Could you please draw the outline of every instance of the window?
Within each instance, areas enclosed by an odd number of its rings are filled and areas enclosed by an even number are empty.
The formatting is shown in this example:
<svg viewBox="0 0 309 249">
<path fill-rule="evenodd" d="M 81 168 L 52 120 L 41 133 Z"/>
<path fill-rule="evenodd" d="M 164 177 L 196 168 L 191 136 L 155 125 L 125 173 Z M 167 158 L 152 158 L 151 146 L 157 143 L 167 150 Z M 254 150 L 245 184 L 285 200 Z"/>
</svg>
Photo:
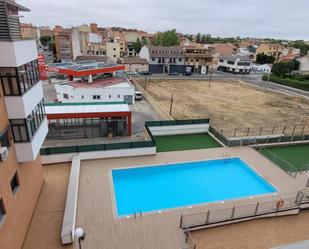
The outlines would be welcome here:
<svg viewBox="0 0 309 249">
<path fill-rule="evenodd" d="M 116 55 L 112 56 L 115 58 L 116 58 Z"/>
<path fill-rule="evenodd" d="M 64 93 L 63 96 L 64 99 L 69 99 L 69 95 Z"/>
<path fill-rule="evenodd" d="M 183 59 L 179 58 L 179 62 L 182 62 L 182 60 Z"/>
<path fill-rule="evenodd" d="M 155 58 L 152 58 L 152 61 L 155 61 Z"/>
<path fill-rule="evenodd" d="M 93 95 L 93 100 L 97 100 L 101 99 L 101 96 L 99 95 Z"/>
<path fill-rule="evenodd" d="M 110 100 L 111 99 L 111 95 L 109 95 Z"/>
<path fill-rule="evenodd" d="M 120 96 L 118 93 L 118 98 L 119 100 Z"/>
<path fill-rule="evenodd" d="M 113 51 L 116 51 L 116 48 L 113 48 Z"/>
<path fill-rule="evenodd" d="M 81 99 L 84 99 L 84 95 L 81 95 Z"/>
<path fill-rule="evenodd" d="M 0 147 L 10 147 L 10 142 L 9 131 L 9 127 L 8 127 L 1 132 L 0 133 Z"/>
<path fill-rule="evenodd" d="M 20 184 L 17 172 L 16 171 L 10 182 L 11 186 L 11 188 L 13 195 L 15 195 L 19 188 Z"/>
<path fill-rule="evenodd" d="M 22 95 L 31 88 L 37 83 L 39 82 L 39 73 L 37 60 L 35 60 L 16 68 L 0 68 L 0 82 L 1 82 L 4 93 L 7 96 L 18 96 Z"/>
<path fill-rule="evenodd" d="M 0 225 L 2 223 L 6 215 L 6 212 L 3 200 L 1 197 L 0 202 Z"/>
<path fill-rule="evenodd" d="M 35 134 L 36 132 L 39 128 L 44 119 L 45 115 L 45 112 L 44 103 L 42 99 L 41 102 L 37 105 L 29 116 L 25 119 L 12 119 L 10 120 L 11 128 L 13 133 L 13 137 L 15 142 L 29 142 Z"/>
</svg>

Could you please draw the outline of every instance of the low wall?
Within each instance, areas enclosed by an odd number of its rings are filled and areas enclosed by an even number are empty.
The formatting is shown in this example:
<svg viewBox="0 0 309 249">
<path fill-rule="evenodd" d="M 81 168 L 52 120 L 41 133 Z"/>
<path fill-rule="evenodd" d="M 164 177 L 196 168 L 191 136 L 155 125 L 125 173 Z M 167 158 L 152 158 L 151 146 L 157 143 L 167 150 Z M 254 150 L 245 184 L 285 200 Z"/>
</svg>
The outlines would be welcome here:
<svg viewBox="0 0 309 249">
<path fill-rule="evenodd" d="M 159 114 L 162 119 L 174 120 L 173 119 L 165 110 L 162 109 L 162 108 L 145 90 L 139 83 L 137 80 L 133 79 L 132 80 L 133 84 L 134 84 L 138 91 L 140 91 L 143 95 L 143 96 L 157 113 Z"/>
<path fill-rule="evenodd" d="M 63 221 L 61 235 L 62 244 L 64 245 L 66 244 L 70 244 L 74 242 L 74 235 L 76 219 L 77 202 L 78 194 L 79 183 L 80 165 L 80 158 L 78 154 L 74 156 L 73 155 L 68 187 L 67 194 L 66 202 Z"/>
<path fill-rule="evenodd" d="M 190 124 L 186 125 L 179 125 L 159 126 L 155 126 L 149 127 L 150 130 L 153 136 L 175 135 L 185 134 L 189 134 L 204 133 L 208 132 L 209 128 L 209 124 Z"/>
<path fill-rule="evenodd" d="M 79 154 L 80 160 L 105 159 L 104 158 L 126 157 L 137 156 L 152 155 L 156 154 L 156 147 L 142 147 L 144 148 L 123 149 L 100 151 L 80 152 Z M 41 160 L 42 164 L 51 164 L 67 162 L 71 162 L 73 157 L 77 153 L 64 153 L 62 154 L 41 155 Z"/>
</svg>

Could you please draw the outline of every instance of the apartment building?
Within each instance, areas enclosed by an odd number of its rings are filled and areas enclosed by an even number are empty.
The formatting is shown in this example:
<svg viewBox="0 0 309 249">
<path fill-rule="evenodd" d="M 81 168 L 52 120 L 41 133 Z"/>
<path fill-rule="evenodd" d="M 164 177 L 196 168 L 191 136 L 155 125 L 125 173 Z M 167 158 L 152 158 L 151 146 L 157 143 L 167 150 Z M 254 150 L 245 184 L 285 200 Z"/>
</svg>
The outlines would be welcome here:
<svg viewBox="0 0 309 249">
<path fill-rule="evenodd" d="M 266 43 L 262 43 L 256 50 L 256 54 L 263 53 L 269 56 L 273 56 L 278 60 L 282 54 L 285 47 L 279 44 Z"/>
<path fill-rule="evenodd" d="M 109 42 L 104 42 L 106 43 L 101 42 L 99 43 L 89 43 L 88 48 L 87 55 L 92 56 L 104 56 L 108 57 L 108 60 L 112 62 L 116 62 L 119 60 L 120 56 L 120 48 L 119 43 Z"/>
<path fill-rule="evenodd" d="M 146 45 L 148 46 L 143 46 L 140 52 L 140 57 L 147 60 L 149 64 L 149 71 L 153 73 L 184 73 L 185 69 L 185 53 L 182 47 L 178 46 L 166 47 L 156 46 L 152 46 Z"/>
<path fill-rule="evenodd" d="M 185 52 L 185 63 L 186 67 L 191 67 L 191 72 L 195 73 L 196 74 L 207 74 L 209 70 L 209 67 L 212 63 L 213 58 L 211 54 L 213 50 L 211 48 L 207 48 L 200 46 L 192 46 L 188 45 L 190 46 L 184 46 L 183 48 Z"/>
<path fill-rule="evenodd" d="M 23 39 L 28 39 L 35 40 L 37 43 L 38 45 L 39 41 L 39 32 L 37 28 L 30 23 L 22 23 L 20 24 L 21 30 L 21 34 Z"/>
<path fill-rule="evenodd" d="M 228 72 L 238 74 L 238 73 L 242 74 L 246 74 L 250 73 L 251 69 L 252 63 L 249 57 L 248 56 L 244 56 L 236 55 L 227 56 L 221 55 L 223 56 L 219 56 L 218 69 L 220 71 Z"/>
<path fill-rule="evenodd" d="M 42 83 L 39 79 L 36 44 L 34 40 L 21 40 L 21 31 L 18 14 L 19 11 L 28 11 L 30 10 L 14 2 L 6 0 L 0 0 L 0 25 L 1 29 L 0 36 L 0 142 L 0 248 L 7 249 L 21 249 L 38 199 L 43 182 L 43 173 L 39 155 L 39 151 L 46 136 L 48 131 L 47 121 L 43 104 L 43 96 Z"/>
</svg>

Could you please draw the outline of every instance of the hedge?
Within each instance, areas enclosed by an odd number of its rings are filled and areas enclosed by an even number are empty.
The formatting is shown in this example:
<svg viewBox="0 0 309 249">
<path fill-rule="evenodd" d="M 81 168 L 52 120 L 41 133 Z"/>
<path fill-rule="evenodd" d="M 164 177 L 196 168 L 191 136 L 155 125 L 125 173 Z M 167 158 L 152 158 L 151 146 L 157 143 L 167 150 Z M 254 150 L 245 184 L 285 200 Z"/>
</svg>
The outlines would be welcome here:
<svg viewBox="0 0 309 249">
<path fill-rule="evenodd" d="M 307 91 L 309 91 L 309 81 L 301 81 L 293 79 L 287 78 L 282 78 L 277 76 L 271 75 L 269 79 L 271 82 L 280 84 L 296 88 Z M 263 80 L 266 81 L 267 81 L 268 75 L 263 75 Z"/>
</svg>

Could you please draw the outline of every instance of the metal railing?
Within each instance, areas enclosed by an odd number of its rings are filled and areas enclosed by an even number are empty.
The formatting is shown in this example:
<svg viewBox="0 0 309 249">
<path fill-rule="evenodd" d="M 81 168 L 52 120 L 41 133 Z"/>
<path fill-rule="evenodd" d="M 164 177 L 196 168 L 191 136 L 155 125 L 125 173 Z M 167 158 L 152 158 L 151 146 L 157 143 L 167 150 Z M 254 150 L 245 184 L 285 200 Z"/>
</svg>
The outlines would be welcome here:
<svg viewBox="0 0 309 249">
<path fill-rule="evenodd" d="M 297 202 L 298 193 L 296 193 L 283 196 L 278 196 L 275 200 L 260 202 L 244 205 L 235 205 L 231 207 L 222 209 L 209 209 L 204 212 L 183 215 L 183 213 L 180 218 L 180 228 L 184 229 L 188 229 L 200 226 L 204 226 L 217 223 L 236 220 L 238 219 L 254 217 L 256 216 L 286 211 L 294 209 L 299 208 L 299 204 L 304 200 L 303 197 Z M 309 192 L 308 194 L 308 202 L 309 200 Z"/>
<path fill-rule="evenodd" d="M 211 126 L 209 128 L 209 132 L 225 145 L 229 147 L 237 146 L 256 145 L 261 144 L 280 143 L 284 143 L 300 141 L 309 141 L 309 127 L 308 123 L 303 125 L 283 126 L 262 127 L 256 128 L 244 128 L 226 129 L 218 130 Z"/>
<path fill-rule="evenodd" d="M 276 164 L 285 171 L 285 172 L 294 177 L 296 177 L 298 172 L 301 170 L 299 169 L 298 169 L 290 163 L 287 161 L 281 158 L 269 150 L 264 147 L 260 147 L 259 152 L 265 156 L 274 163 Z"/>
<path fill-rule="evenodd" d="M 271 126 L 255 127 L 251 128 L 247 127 L 228 129 L 221 129 L 221 134 L 226 137 L 228 138 L 233 137 L 239 137 L 260 136 L 274 135 L 295 136 L 303 136 L 309 134 L 309 124 L 301 124 L 299 125 L 293 125 Z"/>
<path fill-rule="evenodd" d="M 183 230 L 185 237 L 185 241 L 187 245 L 188 246 L 181 248 L 184 249 L 196 249 L 196 244 L 188 228 L 186 228 Z"/>
</svg>

